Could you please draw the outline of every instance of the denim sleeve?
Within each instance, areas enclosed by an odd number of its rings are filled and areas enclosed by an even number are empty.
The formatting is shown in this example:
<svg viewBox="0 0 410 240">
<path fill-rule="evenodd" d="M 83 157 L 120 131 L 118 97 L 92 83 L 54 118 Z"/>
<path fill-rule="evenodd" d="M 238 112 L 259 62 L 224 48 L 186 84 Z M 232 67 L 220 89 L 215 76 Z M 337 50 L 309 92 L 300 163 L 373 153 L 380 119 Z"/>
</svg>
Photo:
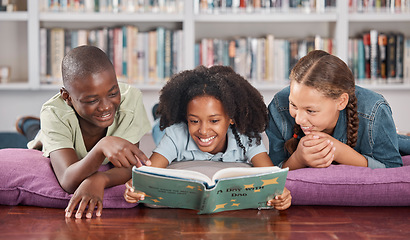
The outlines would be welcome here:
<svg viewBox="0 0 410 240">
<path fill-rule="evenodd" d="M 398 167 L 402 166 L 402 162 L 400 152 L 399 154 L 398 138 L 391 110 L 389 106 L 385 101 L 376 107 L 373 121 L 370 121 L 369 132 L 369 141 L 371 142 L 372 148 L 371 154 L 364 153 L 363 155 L 372 156 L 368 158 L 368 163 L 369 167 L 377 167 L 383 165 L 387 168 Z"/>
<path fill-rule="evenodd" d="M 289 158 L 289 154 L 286 151 L 284 147 L 285 141 L 286 141 L 281 133 L 286 130 L 286 125 L 285 120 L 277 110 L 273 102 L 269 106 L 269 123 L 266 131 L 269 141 L 269 156 L 274 165 L 281 167 L 285 161 Z"/>
<path fill-rule="evenodd" d="M 368 163 L 368 167 L 372 169 L 382 168 L 386 168 L 386 165 L 385 165 L 381 162 L 374 159 L 366 155 L 362 155 L 367 159 Z"/>
<path fill-rule="evenodd" d="M 410 155 L 410 136 L 398 134 L 399 148 L 401 156 Z"/>
</svg>

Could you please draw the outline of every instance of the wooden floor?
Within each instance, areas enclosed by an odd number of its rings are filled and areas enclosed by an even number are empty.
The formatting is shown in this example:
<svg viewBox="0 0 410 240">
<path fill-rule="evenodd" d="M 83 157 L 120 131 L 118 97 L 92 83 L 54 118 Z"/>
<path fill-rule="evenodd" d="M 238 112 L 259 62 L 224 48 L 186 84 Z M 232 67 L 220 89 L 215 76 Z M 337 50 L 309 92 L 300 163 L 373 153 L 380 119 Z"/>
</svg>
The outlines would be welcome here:
<svg viewBox="0 0 410 240">
<path fill-rule="evenodd" d="M 209 215 L 197 215 L 196 211 L 179 209 L 153 209 L 140 206 L 132 209 L 104 209 L 103 214 L 100 218 L 84 219 L 65 218 L 62 209 L 56 209 L 21 206 L 0 206 L 0 239 L 133 239 L 243 239 L 362 239 L 410 239 L 410 207 L 342 207 L 320 206 L 293 206 L 287 210 L 279 212 L 275 210 L 245 210 L 225 212 Z"/>
</svg>

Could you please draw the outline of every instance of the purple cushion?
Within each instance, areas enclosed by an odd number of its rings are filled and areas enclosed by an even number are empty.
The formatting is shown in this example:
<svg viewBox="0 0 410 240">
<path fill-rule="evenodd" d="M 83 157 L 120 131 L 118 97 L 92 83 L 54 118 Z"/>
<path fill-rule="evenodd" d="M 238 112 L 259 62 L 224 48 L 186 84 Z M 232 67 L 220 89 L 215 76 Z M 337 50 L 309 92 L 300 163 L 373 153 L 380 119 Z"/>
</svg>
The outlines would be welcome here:
<svg viewBox="0 0 410 240">
<path fill-rule="evenodd" d="M 72 195 L 65 192 L 60 186 L 51 167 L 49 158 L 43 157 L 41 151 L 28 149 L 0 149 L 0 204 L 5 205 L 27 205 L 45 207 L 62 208 L 66 208 Z M 126 202 L 123 197 L 125 189 L 125 185 L 120 185 L 105 189 L 103 203 L 103 208 L 130 208 L 136 206 L 136 204 L 131 204 Z M 101 166 L 100 171 L 105 171 L 109 169 L 109 165 Z"/>
<path fill-rule="evenodd" d="M 342 165 L 332 165 L 327 168 L 307 168 L 289 171 L 286 186 L 292 192 L 292 205 L 328 205 L 351 206 L 410 206 L 410 156 L 403 156 L 403 162 L 404 166 L 399 168 L 377 169 L 372 169 L 364 167 L 358 167 Z"/>
</svg>

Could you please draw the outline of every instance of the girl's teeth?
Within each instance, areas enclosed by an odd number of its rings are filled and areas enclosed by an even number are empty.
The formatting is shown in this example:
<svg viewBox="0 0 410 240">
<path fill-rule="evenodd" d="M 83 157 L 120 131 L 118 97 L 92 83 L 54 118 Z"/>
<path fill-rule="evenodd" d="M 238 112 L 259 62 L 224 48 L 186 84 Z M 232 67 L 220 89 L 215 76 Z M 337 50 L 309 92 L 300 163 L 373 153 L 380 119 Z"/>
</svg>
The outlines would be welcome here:
<svg viewBox="0 0 410 240">
<path fill-rule="evenodd" d="M 200 141 L 205 143 L 210 141 L 211 140 L 215 138 L 215 136 L 207 138 L 206 139 L 200 138 Z"/>
</svg>

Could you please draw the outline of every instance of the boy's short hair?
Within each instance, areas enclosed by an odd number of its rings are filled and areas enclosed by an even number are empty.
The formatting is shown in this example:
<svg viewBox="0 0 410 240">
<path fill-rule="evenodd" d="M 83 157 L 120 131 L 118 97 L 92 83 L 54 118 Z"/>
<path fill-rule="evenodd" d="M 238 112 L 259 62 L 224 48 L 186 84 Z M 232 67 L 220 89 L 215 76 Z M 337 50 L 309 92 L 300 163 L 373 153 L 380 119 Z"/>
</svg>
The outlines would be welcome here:
<svg viewBox="0 0 410 240">
<path fill-rule="evenodd" d="M 112 63 L 104 51 L 94 46 L 84 45 L 75 48 L 68 52 L 64 57 L 62 61 L 62 70 L 63 86 L 68 87 L 73 80 L 84 78 L 92 74 L 108 70 L 112 70 L 115 74 L 115 71 Z"/>
</svg>

